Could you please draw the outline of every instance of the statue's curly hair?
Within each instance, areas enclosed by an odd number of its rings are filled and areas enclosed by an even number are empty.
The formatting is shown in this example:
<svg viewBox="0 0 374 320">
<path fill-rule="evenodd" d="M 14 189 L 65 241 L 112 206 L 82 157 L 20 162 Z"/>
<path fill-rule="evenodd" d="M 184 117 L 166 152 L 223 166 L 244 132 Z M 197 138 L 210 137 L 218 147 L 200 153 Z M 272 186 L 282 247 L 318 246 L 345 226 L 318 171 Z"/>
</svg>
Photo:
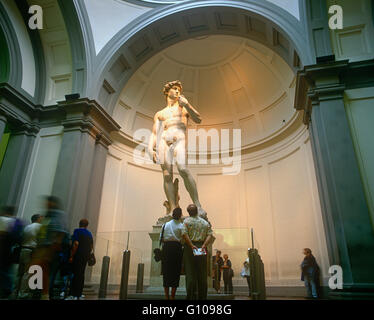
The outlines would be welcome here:
<svg viewBox="0 0 374 320">
<path fill-rule="evenodd" d="M 173 81 L 170 81 L 165 84 L 163 88 L 163 93 L 166 97 L 167 96 L 170 89 L 174 86 L 175 86 L 175 85 L 180 87 L 180 91 L 182 92 L 183 91 L 183 87 L 182 86 L 181 81 L 177 80 Z"/>
</svg>

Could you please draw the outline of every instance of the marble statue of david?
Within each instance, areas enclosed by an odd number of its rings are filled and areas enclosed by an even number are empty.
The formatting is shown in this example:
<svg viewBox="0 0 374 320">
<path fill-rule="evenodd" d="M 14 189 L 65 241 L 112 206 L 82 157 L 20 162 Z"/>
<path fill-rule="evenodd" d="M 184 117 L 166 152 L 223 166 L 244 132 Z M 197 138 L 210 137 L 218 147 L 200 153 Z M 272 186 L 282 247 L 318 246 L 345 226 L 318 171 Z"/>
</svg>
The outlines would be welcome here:
<svg viewBox="0 0 374 320">
<path fill-rule="evenodd" d="M 160 164 L 162 169 L 164 184 L 164 190 L 170 207 L 170 211 L 179 206 L 178 187 L 178 181 L 173 181 L 173 164 L 175 163 L 186 188 L 193 202 L 197 206 L 200 217 L 207 219 L 207 214 L 200 204 L 196 185 L 195 181 L 186 164 L 186 131 L 189 117 L 196 123 L 201 123 L 201 117 L 199 113 L 188 101 L 182 94 L 182 86 L 181 81 L 177 80 L 166 83 L 162 91 L 166 97 L 166 107 L 155 114 L 152 132 L 148 147 L 148 151 L 154 162 Z"/>
</svg>

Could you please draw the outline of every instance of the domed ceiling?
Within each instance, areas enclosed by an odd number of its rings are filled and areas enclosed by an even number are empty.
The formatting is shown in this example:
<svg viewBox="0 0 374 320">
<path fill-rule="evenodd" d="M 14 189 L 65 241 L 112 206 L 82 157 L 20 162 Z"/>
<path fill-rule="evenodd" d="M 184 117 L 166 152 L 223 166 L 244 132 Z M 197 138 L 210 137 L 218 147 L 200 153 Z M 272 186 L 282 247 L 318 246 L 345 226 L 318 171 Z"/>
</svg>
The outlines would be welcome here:
<svg viewBox="0 0 374 320">
<path fill-rule="evenodd" d="M 251 40 L 231 36 L 217 35 L 197 38 L 184 41 L 170 47 L 155 55 L 136 71 L 124 87 L 114 113 L 115 120 L 122 126 L 122 130 L 126 135 L 131 136 L 135 130 L 142 128 L 151 129 L 155 112 L 165 107 L 165 99 L 162 93 L 163 85 L 168 81 L 178 79 L 182 81 L 184 94 L 190 102 L 200 113 L 203 120 L 201 124 L 197 125 L 190 121 L 189 126 L 197 128 L 240 128 L 242 132 L 242 147 L 248 147 L 262 143 L 282 132 L 296 120 L 296 111 L 293 107 L 295 77 L 288 65 L 276 54 L 265 46 Z"/>
</svg>

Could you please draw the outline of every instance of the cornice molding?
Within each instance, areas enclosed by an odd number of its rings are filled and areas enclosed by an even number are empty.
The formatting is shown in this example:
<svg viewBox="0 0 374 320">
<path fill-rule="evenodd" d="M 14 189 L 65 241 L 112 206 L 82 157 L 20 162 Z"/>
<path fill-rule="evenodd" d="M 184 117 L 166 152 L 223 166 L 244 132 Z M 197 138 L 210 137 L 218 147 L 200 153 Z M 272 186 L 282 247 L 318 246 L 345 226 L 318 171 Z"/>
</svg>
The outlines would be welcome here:
<svg viewBox="0 0 374 320">
<path fill-rule="evenodd" d="M 38 134 L 40 130 L 40 126 L 36 123 L 26 123 L 19 126 L 18 126 L 12 130 L 14 132 L 11 134 L 16 135 L 23 135 L 36 137 Z"/>
<path fill-rule="evenodd" d="M 16 134 L 27 132 L 33 134 L 39 132 L 41 124 L 50 122 L 63 125 L 65 132 L 73 131 L 77 130 L 88 133 L 99 143 L 106 147 L 112 143 L 110 136 L 113 131 L 115 132 L 120 130 L 119 124 L 94 100 L 84 98 L 68 101 L 61 101 L 52 106 L 47 106 L 36 105 L 16 89 L 7 83 L 0 83 L 0 116 L 5 117 L 7 122 L 11 125 L 12 131 Z"/>
<path fill-rule="evenodd" d="M 346 59 L 341 61 L 333 61 L 307 66 L 298 71 L 296 79 L 296 88 L 294 106 L 296 110 L 304 110 L 303 121 L 305 125 L 309 125 L 313 106 L 318 105 L 322 101 L 343 99 L 345 90 L 359 88 L 374 86 L 374 60 L 369 60 L 351 63 Z"/>
<path fill-rule="evenodd" d="M 113 119 L 95 100 L 91 100 L 87 98 L 78 99 L 69 101 L 60 101 L 57 105 L 58 109 L 65 114 L 64 120 L 62 122 L 65 132 L 79 130 L 79 131 L 88 133 L 95 139 L 97 143 L 100 143 L 106 147 L 112 143 L 110 136 L 113 131 L 116 132 L 120 130 L 120 126 Z"/>
<path fill-rule="evenodd" d="M 32 122 L 38 115 L 41 109 L 41 105 L 36 105 L 16 89 L 8 83 L 0 83 L 0 113 L 6 116 L 9 123 L 14 122 L 20 124 L 24 124 Z"/>
</svg>

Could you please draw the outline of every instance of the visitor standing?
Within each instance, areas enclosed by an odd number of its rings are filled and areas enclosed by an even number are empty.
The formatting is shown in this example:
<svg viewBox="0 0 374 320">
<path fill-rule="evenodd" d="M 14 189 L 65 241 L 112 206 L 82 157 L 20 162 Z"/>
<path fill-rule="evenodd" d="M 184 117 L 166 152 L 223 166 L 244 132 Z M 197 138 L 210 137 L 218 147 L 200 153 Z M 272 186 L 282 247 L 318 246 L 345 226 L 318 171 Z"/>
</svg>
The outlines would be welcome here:
<svg viewBox="0 0 374 320">
<path fill-rule="evenodd" d="M 201 300 L 207 300 L 207 249 L 206 249 L 212 237 L 212 231 L 209 223 L 198 215 L 198 209 L 196 205 L 192 204 L 187 207 L 187 210 L 190 216 L 185 219 L 183 225 L 183 235 L 187 245 L 184 251 L 184 256 L 186 279 L 187 300 L 192 300 L 196 299 Z"/>
<path fill-rule="evenodd" d="M 224 262 L 222 267 L 223 273 L 224 289 L 224 293 L 227 294 L 232 294 L 233 292 L 233 287 L 232 283 L 233 273 L 231 261 L 228 259 L 228 255 L 226 254 L 224 254 L 223 259 L 224 257 Z"/>
<path fill-rule="evenodd" d="M 301 281 L 304 281 L 305 286 L 307 290 L 308 298 L 318 299 L 319 295 L 318 293 L 319 289 L 320 275 L 320 270 L 315 258 L 312 254 L 312 250 L 308 248 L 304 248 L 303 253 L 305 257 L 301 264 Z"/>
<path fill-rule="evenodd" d="M 214 287 L 217 293 L 221 293 L 220 290 L 221 273 L 221 269 L 223 265 L 223 259 L 221 256 L 221 252 L 220 250 L 216 250 L 216 255 L 212 257 L 213 267 L 213 289 Z"/>
<path fill-rule="evenodd" d="M 182 265 L 183 251 L 181 241 L 182 240 L 183 224 L 180 219 L 182 215 L 182 210 L 178 207 L 173 210 L 172 215 L 173 219 L 165 224 L 163 228 L 163 232 L 161 233 L 162 251 L 162 263 L 163 285 L 166 299 L 174 300 L 175 298 L 176 291 L 179 286 L 180 277 Z M 171 297 L 169 294 L 169 289 L 171 286 Z"/>
<path fill-rule="evenodd" d="M 20 243 L 22 235 L 22 229 L 23 227 L 21 221 L 15 217 L 15 207 L 11 206 L 6 206 L 1 208 L 0 217 L 0 298 L 2 299 L 9 298 L 13 290 L 14 274 L 12 267 L 14 262 L 13 250 L 15 245 Z"/>
<path fill-rule="evenodd" d="M 32 255 L 34 251 L 37 246 L 37 237 L 39 232 L 41 228 L 42 215 L 38 214 L 34 214 L 31 218 L 31 224 L 27 225 L 24 229 L 23 233 L 23 237 L 20 255 L 18 271 L 18 285 L 15 294 L 19 299 L 26 299 L 30 298 L 30 290 L 28 282 L 31 275 L 28 271 L 30 266 Z"/>
<path fill-rule="evenodd" d="M 248 287 L 249 292 L 249 296 L 251 296 L 251 292 L 250 279 L 250 272 L 249 263 L 248 261 L 244 261 L 243 266 L 241 273 L 241 276 L 246 279 Z"/>
<path fill-rule="evenodd" d="M 93 238 L 91 232 L 87 228 L 89 223 L 87 219 L 82 219 L 79 223 L 79 228 L 75 229 L 72 238 L 72 247 L 69 262 L 72 263 L 72 270 L 73 276 L 71 290 L 71 294 L 73 296 L 68 298 L 78 300 L 82 298 L 82 294 L 84 285 L 84 277 L 85 269 L 91 253 L 93 249 Z"/>
</svg>

